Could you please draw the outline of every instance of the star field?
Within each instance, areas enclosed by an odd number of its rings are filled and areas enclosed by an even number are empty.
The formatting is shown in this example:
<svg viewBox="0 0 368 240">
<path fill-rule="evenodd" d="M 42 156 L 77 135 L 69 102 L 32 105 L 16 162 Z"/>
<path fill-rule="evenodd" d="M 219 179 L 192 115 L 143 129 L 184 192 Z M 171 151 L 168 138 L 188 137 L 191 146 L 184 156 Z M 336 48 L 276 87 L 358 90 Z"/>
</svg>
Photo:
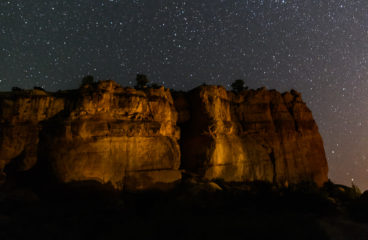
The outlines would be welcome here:
<svg viewBox="0 0 368 240">
<path fill-rule="evenodd" d="M 13 86 L 28 88 L 39 86 L 51 91 L 78 87 L 83 76 L 90 74 L 99 79 L 113 79 L 122 85 L 133 86 L 136 73 L 145 73 L 151 81 L 179 90 L 188 90 L 202 83 L 223 85 L 228 87 L 236 79 L 242 78 L 250 88 L 257 88 L 263 86 L 283 91 L 293 88 L 300 91 L 313 113 L 323 137 L 329 164 L 329 176 L 334 182 L 350 185 L 352 180 L 362 189 L 368 188 L 368 29 L 368 1 L 333 0 L 329 1 L 273 0 L 238 0 L 166 1 L 139 0 L 39 1 L 9 1 L 0 1 L 0 91 L 8 91 Z"/>
</svg>

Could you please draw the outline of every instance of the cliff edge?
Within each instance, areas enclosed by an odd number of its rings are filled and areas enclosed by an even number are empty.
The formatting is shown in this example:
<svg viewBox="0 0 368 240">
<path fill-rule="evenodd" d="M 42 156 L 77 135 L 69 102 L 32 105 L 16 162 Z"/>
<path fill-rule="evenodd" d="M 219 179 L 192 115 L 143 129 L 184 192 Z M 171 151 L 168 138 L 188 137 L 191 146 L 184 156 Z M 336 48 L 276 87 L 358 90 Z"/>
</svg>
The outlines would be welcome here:
<svg viewBox="0 0 368 240">
<path fill-rule="evenodd" d="M 201 86 L 189 92 L 171 92 L 163 87 L 156 89 L 147 88 L 140 90 L 122 87 L 113 81 L 101 81 L 95 84 L 87 84 L 76 90 L 49 93 L 38 90 L 13 92 L 0 94 L 0 172 L 10 174 L 10 169 L 17 171 L 27 171 L 41 164 L 59 181 L 64 183 L 89 180 L 112 184 L 117 189 L 146 189 L 161 184 L 169 184 L 181 179 L 181 171 L 194 173 L 205 179 L 222 179 L 226 181 L 267 181 L 279 184 L 297 183 L 303 181 L 313 181 L 320 185 L 327 180 L 328 169 L 322 140 L 312 114 L 297 92 L 293 91 L 282 94 L 276 91 L 263 89 L 244 91 L 238 94 L 231 92 L 220 86 Z"/>
</svg>

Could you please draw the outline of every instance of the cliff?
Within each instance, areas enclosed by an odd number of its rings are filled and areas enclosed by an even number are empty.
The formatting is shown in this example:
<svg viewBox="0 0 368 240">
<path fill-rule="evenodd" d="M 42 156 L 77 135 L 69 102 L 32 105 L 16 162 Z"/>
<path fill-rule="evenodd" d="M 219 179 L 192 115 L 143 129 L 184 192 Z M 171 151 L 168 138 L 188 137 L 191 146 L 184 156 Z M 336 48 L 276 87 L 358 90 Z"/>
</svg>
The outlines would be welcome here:
<svg viewBox="0 0 368 240">
<path fill-rule="evenodd" d="M 227 181 L 253 181 L 257 180 L 266 181 L 282 184 L 295 183 L 303 181 L 313 181 L 320 185 L 327 181 L 328 168 L 322 140 L 311 112 L 301 98 L 300 94 L 294 91 L 281 94 L 274 90 L 261 89 L 244 91 L 239 94 L 235 94 L 220 86 L 201 86 L 188 93 L 176 95 L 176 104 L 180 117 L 179 121 L 182 131 L 181 147 L 182 153 L 182 168 L 194 172 L 207 179 L 223 179 Z"/>
<path fill-rule="evenodd" d="M 283 94 L 265 89 L 244 91 L 237 95 L 218 86 L 201 86 L 187 93 L 172 93 L 165 88 L 136 90 L 122 87 L 112 81 L 101 81 L 94 85 L 84 85 L 81 89 L 54 93 L 48 93 L 38 90 L 4 93 L 0 95 L 0 170 L 9 173 L 10 168 L 17 171 L 25 171 L 31 169 L 36 165 L 40 165 L 61 183 L 88 180 L 95 180 L 102 183 L 111 183 L 116 189 L 144 189 L 163 184 L 172 183 L 180 179 L 182 171 L 195 173 L 206 179 L 223 179 L 227 181 L 244 181 L 263 180 L 281 184 L 305 181 L 314 181 L 320 185 L 327 180 L 327 165 L 322 141 L 311 113 L 296 91 Z"/>
<path fill-rule="evenodd" d="M 4 93 L 0 95 L 0 170 L 2 170 L 11 162 L 19 172 L 31 169 L 37 163 L 37 156 L 39 140 L 40 122 L 51 118 L 64 109 L 64 99 L 56 97 L 39 90 L 32 90 L 28 91 L 21 91 L 9 93 Z"/>
<path fill-rule="evenodd" d="M 27 93 L 3 96 L 0 101 L 2 108 L 1 118 L 4 123 L 1 127 L 1 155 L 0 160 L 2 169 L 13 160 L 18 170 L 27 170 L 34 166 L 37 158 L 42 161 L 43 167 L 61 182 L 69 183 L 74 181 L 93 180 L 103 183 L 111 183 L 116 189 L 140 189 L 147 188 L 157 183 L 171 183 L 181 178 L 180 165 L 180 149 L 177 141 L 180 133 L 176 125 L 177 115 L 170 92 L 163 88 L 140 91 L 129 88 L 124 88 L 112 81 L 103 81 L 94 86 L 87 85 L 76 91 L 72 91 L 56 94 L 45 94 L 41 96 L 33 96 L 24 97 Z M 19 168 L 24 161 L 26 168 Z"/>
</svg>

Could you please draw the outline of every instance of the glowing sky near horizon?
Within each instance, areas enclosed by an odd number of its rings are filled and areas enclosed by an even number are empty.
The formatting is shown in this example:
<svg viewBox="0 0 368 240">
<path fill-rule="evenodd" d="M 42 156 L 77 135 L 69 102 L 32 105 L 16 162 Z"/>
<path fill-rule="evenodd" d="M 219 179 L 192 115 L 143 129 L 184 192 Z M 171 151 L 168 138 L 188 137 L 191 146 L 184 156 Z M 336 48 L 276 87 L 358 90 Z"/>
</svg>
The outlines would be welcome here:
<svg viewBox="0 0 368 240">
<path fill-rule="evenodd" d="M 350 185 L 352 180 L 362 189 L 368 189 L 368 64 L 368 1 L 351 0 L 321 1 L 317 0 L 301 1 L 276 0 L 272 1 L 239 0 L 169 1 L 140 0 L 122 1 L 117 0 L 33 1 L 9 1 L 0 1 L 0 91 L 8 91 L 13 85 L 25 88 L 41 86 L 51 91 L 77 87 L 83 75 L 92 74 L 98 79 L 113 79 L 122 85 L 133 85 L 136 73 L 145 73 L 151 81 L 179 90 L 187 90 L 205 82 L 209 84 L 219 84 L 227 86 L 236 79 L 242 78 L 251 89 L 263 86 L 284 91 L 293 88 L 300 91 L 313 113 L 323 137 L 330 170 L 329 175 L 334 182 Z"/>
</svg>

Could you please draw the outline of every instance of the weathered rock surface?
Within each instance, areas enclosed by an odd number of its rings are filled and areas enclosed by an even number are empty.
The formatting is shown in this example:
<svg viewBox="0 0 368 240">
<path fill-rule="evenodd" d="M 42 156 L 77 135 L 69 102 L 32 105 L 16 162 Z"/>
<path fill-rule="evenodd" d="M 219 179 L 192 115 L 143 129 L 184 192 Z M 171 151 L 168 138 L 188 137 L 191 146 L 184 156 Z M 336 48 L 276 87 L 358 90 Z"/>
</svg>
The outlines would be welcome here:
<svg viewBox="0 0 368 240">
<path fill-rule="evenodd" d="M 30 91 L 7 93 L 0 95 L 0 172 L 4 169 L 6 165 L 13 161 L 16 169 L 21 171 L 28 170 L 36 164 L 37 160 L 37 152 L 39 140 L 40 122 L 51 118 L 64 109 L 64 98 L 57 98 L 42 91 L 36 90 L 32 90 Z"/>
<path fill-rule="evenodd" d="M 179 130 L 176 126 L 177 115 L 170 92 L 164 88 L 141 91 L 129 88 L 123 88 L 112 81 L 103 81 L 94 88 L 87 85 L 78 93 L 78 97 L 71 102 L 66 101 L 66 115 L 47 122 L 44 126 L 41 145 L 44 150 L 44 159 L 48 159 L 55 174 L 63 182 L 68 182 L 86 180 L 94 180 L 104 183 L 110 183 L 116 188 L 143 189 L 159 183 L 170 183 L 182 178 L 179 170 L 180 162 L 180 149 L 177 141 L 180 135 Z"/>
<path fill-rule="evenodd" d="M 195 172 L 208 179 L 223 179 L 227 181 L 252 181 L 257 180 L 268 181 L 282 184 L 295 183 L 303 181 L 314 181 L 320 185 L 326 181 L 328 169 L 322 140 L 315 122 L 310 111 L 302 100 L 299 93 L 293 91 L 282 94 L 276 91 L 269 91 L 265 89 L 243 91 L 239 94 L 235 94 L 220 86 L 201 86 L 188 93 L 179 93 L 175 95 L 175 102 L 180 116 L 179 121 L 182 132 L 181 144 L 182 156 L 182 167 L 189 171 Z"/>
<path fill-rule="evenodd" d="M 171 183 L 181 178 L 180 165 L 180 149 L 178 143 L 180 132 L 176 125 L 177 115 L 170 92 L 166 89 L 147 89 L 140 91 L 129 88 L 124 88 L 112 81 L 103 81 L 94 86 L 86 85 L 79 90 L 52 95 L 48 94 L 34 96 L 24 92 L 18 96 L 10 94 L 1 98 L 1 153 L 0 161 L 2 170 L 10 161 L 17 166 L 18 170 L 27 170 L 35 164 L 38 158 L 57 179 L 64 183 L 86 180 L 94 180 L 104 183 L 110 183 L 117 189 L 127 188 L 134 189 L 141 189 L 162 183 Z"/>
<path fill-rule="evenodd" d="M 42 168 L 60 181 L 66 183 L 75 181 L 94 180 L 103 183 L 111 183 L 116 189 L 144 189 L 163 184 L 172 183 L 181 178 L 181 169 L 208 179 L 222 178 L 226 181 L 246 181 L 261 180 L 284 184 L 312 180 L 321 185 L 327 178 L 327 164 L 322 141 L 311 113 L 296 91 L 283 94 L 265 89 L 244 91 L 237 95 L 218 86 L 201 86 L 187 93 L 175 93 L 173 99 L 169 90 L 165 88 L 136 90 L 131 88 L 124 88 L 112 81 L 101 81 L 94 85 L 87 85 L 77 90 L 49 93 L 37 90 L 6 93 L 0 95 L 0 174 L 2 178 L 9 167 L 18 171 L 30 170 L 37 163 L 48 168 Z"/>
</svg>

